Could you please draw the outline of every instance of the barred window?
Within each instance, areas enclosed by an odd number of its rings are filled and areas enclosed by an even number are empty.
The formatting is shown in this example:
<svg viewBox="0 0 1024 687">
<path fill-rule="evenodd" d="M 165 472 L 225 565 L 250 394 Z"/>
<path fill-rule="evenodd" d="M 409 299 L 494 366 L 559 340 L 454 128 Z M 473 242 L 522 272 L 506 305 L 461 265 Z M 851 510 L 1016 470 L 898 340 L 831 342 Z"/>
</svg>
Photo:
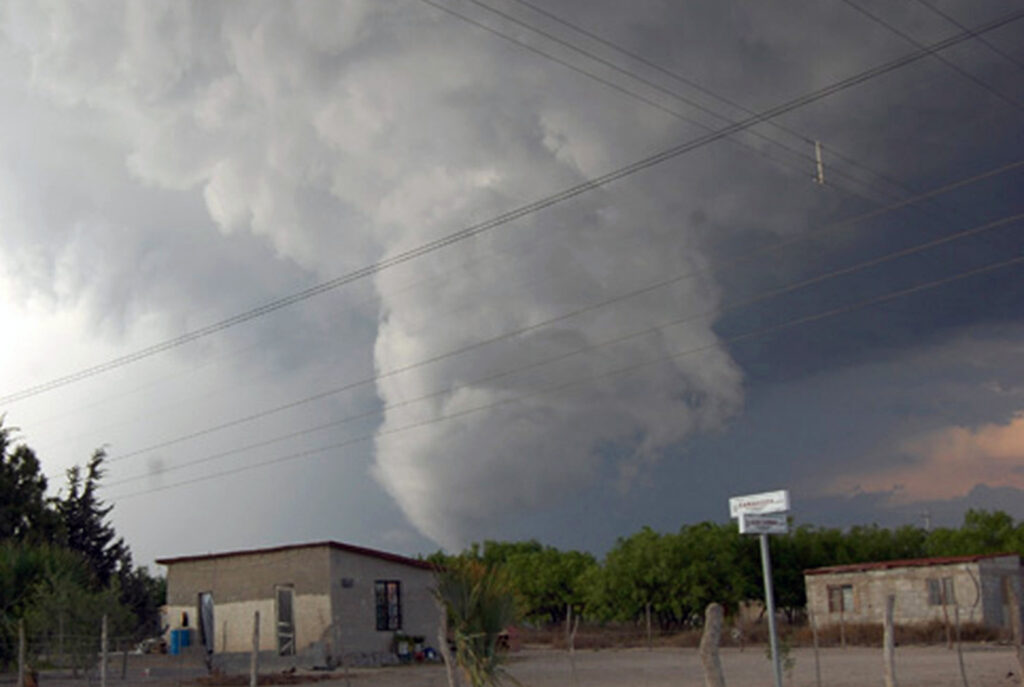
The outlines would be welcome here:
<svg viewBox="0 0 1024 687">
<path fill-rule="evenodd" d="M 832 585 L 828 587 L 828 604 L 830 613 L 849 612 L 853 612 L 853 589 L 850 583 L 845 585 Z"/>
<path fill-rule="evenodd" d="M 377 631 L 391 631 L 400 630 L 402 626 L 400 581 L 395 580 L 377 580 L 375 584 L 376 626 Z"/>
</svg>

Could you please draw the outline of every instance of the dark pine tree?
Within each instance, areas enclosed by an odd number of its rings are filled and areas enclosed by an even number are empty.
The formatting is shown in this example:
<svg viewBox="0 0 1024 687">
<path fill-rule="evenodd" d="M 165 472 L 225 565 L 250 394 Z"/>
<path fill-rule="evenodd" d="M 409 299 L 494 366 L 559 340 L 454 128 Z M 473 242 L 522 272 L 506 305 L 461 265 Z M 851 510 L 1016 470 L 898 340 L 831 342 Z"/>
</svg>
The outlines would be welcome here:
<svg viewBox="0 0 1024 687">
<path fill-rule="evenodd" d="M 104 504 L 96 494 L 104 472 L 102 466 L 107 453 L 102 449 L 98 449 L 93 454 L 86 467 L 84 477 L 79 465 L 68 469 L 68 490 L 66 495 L 56 503 L 62 520 L 66 546 L 84 557 L 100 586 L 107 587 L 115 576 L 131 569 L 131 558 L 127 546 L 106 519 L 113 507 Z"/>
<path fill-rule="evenodd" d="M 0 540 L 14 540 L 20 542 L 45 542 L 55 538 L 59 529 L 59 518 L 46 496 L 47 480 L 41 472 L 40 463 L 32 449 L 23 444 L 13 445 L 12 428 L 2 426 L 4 417 L 0 416 Z"/>
</svg>

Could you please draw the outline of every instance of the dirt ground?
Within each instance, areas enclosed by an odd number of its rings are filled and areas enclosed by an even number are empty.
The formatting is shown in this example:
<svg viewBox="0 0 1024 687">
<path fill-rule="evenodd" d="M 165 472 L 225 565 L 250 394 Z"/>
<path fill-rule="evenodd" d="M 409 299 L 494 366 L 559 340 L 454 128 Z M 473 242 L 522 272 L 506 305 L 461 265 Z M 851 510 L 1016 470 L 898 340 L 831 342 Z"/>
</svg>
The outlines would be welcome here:
<svg viewBox="0 0 1024 687">
<path fill-rule="evenodd" d="M 627 687 L 704 687 L 703 677 L 696 649 L 635 649 L 580 651 L 575 654 L 576 680 L 567 654 L 563 651 L 531 649 L 514 656 L 509 666 L 510 672 L 524 687 Z M 898 647 L 896 658 L 897 681 L 900 687 L 963 687 L 955 653 L 942 647 Z M 858 687 L 882 684 L 881 649 L 839 648 L 822 650 L 820 657 L 821 685 L 829 687 Z M 986 687 L 1019 685 L 1017 664 L 1009 648 L 973 646 L 964 649 L 964 661 L 969 687 Z M 761 648 L 755 647 L 742 651 L 727 648 L 720 654 L 728 687 L 770 687 L 773 683 L 771 665 Z M 395 687 L 402 686 L 445 687 L 444 669 L 436 666 L 411 666 L 353 674 L 350 684 L 356 687 Z M 787 687 L 816 687 L 814 657 L 812 649 L 793 649 L 791 656 L 796 659 L 792 672 L 783 678 Z"/>
<path fill-rule="evenodd" d="M 575 675 L 567 652 L 543 648 L 530 648 L 512 655 L 508 671 L 524 687 L 704 687 L 697 650 L 676 648 L 587 650 L 575 652 Z M 897 647 L 896 660 L 897 680 L 900 687 L 963 687 L 955 652 L 939 647 L 906 647 Z M 820 655 L 821 684 L 826 687 L 857 687 L 882 684 L 881 649 L 853 648 L 824 648 Z M 440 665 L 414 665 L 375 669 L 352 669 L 347 680 L 339 673 L 331 680 L 308 683 L 321 687 L 446 687 L 445 672 Z M 1007 687 L 1021 684 L 1017 677 L 1018 669 L 1012 648 L 987 645 L 966 645 L 963 654 L 969 687 Z M 730 648 L 722 650 L 721 658 L 728 687 L 772 687 L 772 668 L 761 646 L 741 650 Z M 196 684 L 197 673 L 154 662 L 147 673 L 138 663 L 129 668 L 126 680 L 120 680 L 120 671 L 112 671 L 107 687 L 186 687 Z M 816 687 L 814 651 L 801 648 L 791 651 L 796 664 L 784 680 L 787 687 Z M 42 676 L 40 687 L 98 687 L 98 682 Z"/>
</svg>

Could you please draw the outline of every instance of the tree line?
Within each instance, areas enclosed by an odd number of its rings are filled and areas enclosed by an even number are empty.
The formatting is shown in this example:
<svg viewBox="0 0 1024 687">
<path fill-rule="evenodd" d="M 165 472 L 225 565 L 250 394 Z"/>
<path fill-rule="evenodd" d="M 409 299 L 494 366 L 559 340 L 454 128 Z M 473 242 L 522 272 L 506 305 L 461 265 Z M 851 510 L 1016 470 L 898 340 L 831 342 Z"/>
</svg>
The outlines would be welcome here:
<svg viewBox="0 0 1024 687">
<path fill-rule="evenodd" d="M 14 428 L 5 427 L 0 415 L 0 610 L 0 664 L 7 664 L 16 656 L 19 624 L 23 622 L 31 639 L 54 646 L 61 644 L 73 652 L 76 639 L 98 635 L 101 619 L 106 614 L 113 635 L 143 637 L 159 632 L 159 609 L 165 599 L 165 579 L 151 575 L 145 567 L 134 567 L 129 546 L 116 533 L 108 519 L 112 508 L 99 498 L 98 491 L 103 474 L 104 450 L 95 450 L 85 465 L 68 469 L 65 484 L 56 495 L 47 495 L 48 484 L 35 451 L 17 439 Z M 95 652 L 95 642 L 89 642 L 89 650 Z"/>
<path fill-rule="evenodd" d="M 764 602 L 758 539 L 739 534 L 735 524 L 705 522 L 681 527 L 677 532 L 662 533 L 646 527 L 628 537 L 621 537 L 601 560 L 585 552 L 545 546 L 535 540 L 515 542 L 485 541 L 454 555 L 438 551 L 426 559 L 443 566 L 469 560 L 505 571 L 517 593 L 523 617 L 536 624 L 563 623 L 570 614 L 596 622 L 633 622 L 649 617 L 663 630 L 698 625 L 707 604 L 717 602 L 733 614 L 745 602 Z M 896 528 L 867 525 L 842 529 L 803 525 L 792 527 L 789 534 L 770 537 L 776 604 L 792 622 L 801 618 L 806 604 L 803 571 L 818 567 L 875 561 L 995 553 L 1024 553 L 1024 524 L 1001 511 L 968 510 L 960 527 L 928 530 L 910 525 Z"/>
</svg>

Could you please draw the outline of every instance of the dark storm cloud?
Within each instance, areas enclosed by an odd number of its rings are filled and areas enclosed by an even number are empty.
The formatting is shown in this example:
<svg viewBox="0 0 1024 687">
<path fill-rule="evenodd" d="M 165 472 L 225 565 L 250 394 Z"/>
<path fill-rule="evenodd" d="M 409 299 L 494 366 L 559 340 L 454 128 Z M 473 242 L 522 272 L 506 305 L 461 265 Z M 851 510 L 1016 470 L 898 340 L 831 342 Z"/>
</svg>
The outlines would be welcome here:
<svg viewBox="0 0 1024 687">
<path fill-rule="evenodd" d="M 724 492 L 804 476 L 807 495 L 883 444 L 957 423 L 1005 423 L 1019 408 L 1016 400 L 993 401 L 977 390 L 991 383 L 1012 389 L 1020 368 L 999 328 L 1019 321 L 1019 269 L 767 337 L 729 344 L 733 335 L 976 267 L 1020 249 L 1013 227 L 741 310 L 718 313 L 716 307 L 1013 212 L 1018 173 L 931 203 L 929 216 L 907 209 L 842 235 L 772 253 L 737 269 L 730 257 L 1022 156 L 1018 111 L 928 59 L 785 116 L 795 135 L 761 124 L 756 130 L 789 148 L 743 133 L 522 220 L 140 367 L 141 380 L 171 379 L 101 419 L 110 436 L 95 432 L 97 414 L 82 413 L 63 433 L 132 450 L 412 364 L 685 273 L 675 286 L 402 373 L 197 440 L 156 451 L 166 486 L 176 463 L 352 416 L 360 420 L 208 463 L 181 476 L 213 474 L 309 449 L 320 453 L 231 479 L 251 497 L 281 505 L 208 535 L 206 546 L 328 535 L 417 546 L 422 534 L 451 546 L 506 532 L 542 537 L 599 510 L 580 538 L 601 542 L 646 514 L 656 521 L 713 516 Z M 282 4 L 110 4 L 93 13 L 58 3 L 12 5 L 4 14 L 5 93 L 2 182 L 6 280 L 11 303 L 47 300 L 38 322 L 91 342 L 113 356 L 371 263 L 697 136 L 718 120 L 466 4 L 452 8 L 677 110 L 692 122 L 674 117 L 422 4 L 327 3 Z M 683 5 L 565 2 L 550 9 L 751 109 L 769 107 L 915 49 L 845 6 L 808 2 L 795 7 L 756 2 Z M 923 8 L 873 3 L 869 8 L 926 42 L 959 32 Z M 1021 81 L 996 55 L 966 44 L 950 57 L 1014 94 Z M 735 119 L 746 114 L 618 54 L 602 54 Z M 18 384 L 29 386 L 96 359 L 81 349 L 53 368 L 38 353 Z M 957 3 L 942 6 L 973 26 L 1013 9 L 1012 3 Z M 118 394 L 131 370 L 62 395 L 66 404 Z M 980 350 L 1000 352 L 1001 373 L 934 362 L 935 350 L 974 360 Z M 165 493 L 216 501 L 221 491 L 213 480 Z M 825 145 L 827 186 L 813 184 L 813 139 Z M 192 512 L 172 526 L 179 547 L 203 520 Z M 690 321 L 605 347 L 601 343 L 690 315 Z M 1022 42 L 1019 25 L 991 35 L 1008 50 Z M 565 31 L 517 4 L 504 4 L 515 16 Z M 309 496 L 300 504 L 282 502 L 281 483 Z M 612 374 L 638 361 L 662 359 L 632 375 Z M 583 379 L 593 382 L 559 393 L 548 388 Z M 681 507 L 672 480 L 694 495 Z M 826 453 L 817 472 L 798 469 Z M 840 154 L 887 176 L 880 180 Z"/>
</svg>

